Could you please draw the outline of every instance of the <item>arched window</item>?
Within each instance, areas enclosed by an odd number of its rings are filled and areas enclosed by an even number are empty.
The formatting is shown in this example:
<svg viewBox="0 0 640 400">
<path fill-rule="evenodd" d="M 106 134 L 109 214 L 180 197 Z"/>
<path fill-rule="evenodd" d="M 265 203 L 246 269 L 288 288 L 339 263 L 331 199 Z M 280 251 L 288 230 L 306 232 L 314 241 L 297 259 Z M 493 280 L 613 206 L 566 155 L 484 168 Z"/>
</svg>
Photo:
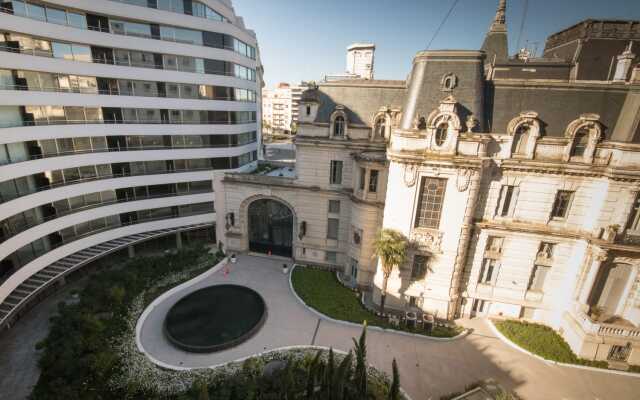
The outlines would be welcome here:
<svg viewBox="0 0 640 400">
<path fill-rule="evenodd" d="M 522 155 L 526 153 L 526 149 L 529 138 L 529 134 L 531 129 L 529 125 L 524 123 L 518 126 L 514 134 L 513 145 L 513 150 L 514 154 Z"/>
<path fill-rule="evenodd" d="M 436 128 L 435 137 L 435 144 L 438 146 L 442 146 L 446 141 L 448 136 L 449 124 L 447 121 L 443 121 L 438 124 Z"/>
<path fill-rule="evenodd" d="M 575 156 L 582 157 L 585 153 L 589 143 L 589 137 L 590 133 L 588 128 L 584 127 L 579 129 L 575 135 L 573 147 L 571 154 L 571 156 Z"/>
<path fill-rule="evenodd" d="M 337 116 L 334 121 L 334 126 L 333 135 L 337 137 L 342 137 L 344 136 L 345 124 L 345 120 L 343 116 Z"/>
<path fill-rule="evenodd" d="M 386 119 L 384 116 L 377 118 L 374 127 L 374 138 L 383 138 L 385 137 L 386 125 Z"/>
</svg>

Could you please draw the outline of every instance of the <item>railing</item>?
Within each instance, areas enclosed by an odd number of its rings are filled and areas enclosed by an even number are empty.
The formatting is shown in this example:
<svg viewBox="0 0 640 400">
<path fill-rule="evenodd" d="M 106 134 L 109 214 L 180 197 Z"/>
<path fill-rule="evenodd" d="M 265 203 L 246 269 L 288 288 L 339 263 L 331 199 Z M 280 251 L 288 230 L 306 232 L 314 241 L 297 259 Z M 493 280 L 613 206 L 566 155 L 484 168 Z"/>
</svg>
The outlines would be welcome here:
<svg viewBox="0 0 640 400">
<path fill-rule="evenodd" d="M 132 31 L 127 31 L 125 25 L 125 30 L 121 31 L 114 31 L 108 26 L 92 26 L 87 24 L 85 28 L 67 23 L 68 22 L 62 23 L 55 20 L 43 20 L 39 18 L 34 18 L 28 15 L 20 13 L 17 13 L 12 9 L 4 7 L 0 7 L 0 12 L 26 18 L 32 19 L 43 22 L 72 27 L 78 29 L 82 29 L 120 35 L 145 38 L 173 42 L 178 43 L 189 44 L 214 48 L 218 48 L 231 51 L 246 57 L 252 60 L 256 59 L 236 50 L 233 46 L 228 46 L 224 45 L 221 47 L 207 46 L 202 43 L 191 40 L 184 40 L 173 37 L 162 36 Z M 185 28 L 180 28 L 198 33 L 203 37 L 203 31 L 196 30 Z M 235 40 L 244 43 L 235 37 L 231 36 Z"/>
<path fill-rule="evenodd" d="M 47 248 L 31 254 L 32 257 L 24 262 L 18 256 L 19 265 L 13 272 L 41 256 L 55 249 L 83 238 L 114 229 L 149 222 L 172 219 L 196 215 L 201 215 L 214 213 L 213 202 L 211 202 L 213 208 L 194 213 L 190 213 L 186 215 L 181 215 L 179 212 L 168 215 L 148 218 L 138 218 L 135 220 L 122 222 L 122 220 L 116 224 L 106 226 L 82 233 L 82 234 L 67 238 L 59 241 L 59 242 L 52 244 Z M 113 216 L 118 216 L 122 214 L 116 214 Z M 11 275 L 9 274 L 7 278 Z"/>
<path fill-rule="evenodd" d="M 50 87 L 45 87 L 39 84 L 36 88 L 28 85 L 18 85 L 0 84 L 0 90 L 35 91 L 63 93 L 92 94 L 123 96 L 150 97 L 167 98 L 173 98 L 199 100 L 228 101 L 234 101 L 246 103 L 255 103 L 255 101 L 242 99 L 236 99 L 235 96 L 214 97 L 202 96 L 199 91 L 196 95 L 184 95 L 180 89 L 177 96 L 170 95 L 166 92 L 161 92 L 157 90 L 145 90 L 144 93 L 137 93 L 134 86 L 130 90 L 110 89 L 100 89 L 96 87 L 78 87 L 72 88 Z"/>
<path fill-rule="evenodd" d="M 640 328 L 634 328 L 625 326 L 610 324 L 599 323 L 597 334 L 601 336 L 627 337 L 640 340 Z"/>
<path fill-rule="evenodd" d="M 7 232 L 5 232 L 4 240 L 0 240 L 0 243 L 4 242 L 9 237 L 17 234 L 46 222 L 72 214 L 109 205 L 126 203 L 128 202 L 172 197 L 185 196 L 206 193 L 213 193 L 211 189 L 206 190 L 182 192 L 180 193 L 175 192 L 157 195 L 137 196 L 130 198 L 117 199 L 90 204 L 60 212 L 35 220 L 31 219 L 24 223 L 8 226 Z"/>
<path fill-rule="evenodd" d="M 28 195 L 48 190 L 75 184 L 90 182 L 100 180 L 139 176 L 150 175 L 156 175 L 178 173 L 206 171 L 215 171 L 210 167 L 208 168 L 194 168 L 182 170 L 176 170 L 174 169 L 162 171 L 154 171 L 135 173 L 130 173 L 112 174 L 96 176 L 81 178 L 76 180 L 60 182 L 41 186 L 27 192 L 22 192 L 14 195 L 0 194 L 0 204 L 12 200 Z"/>
<path fill-rule="evenodd" d="M 61 120 L 33 121 L 22 121 L 0 122 L 0 128 L 21 127 L 60 125 L 89 124 L 137 124 L 141 125 L 145 124 L 158 125 L 235 125 L 256 123 L 256 120 L 240 121 L 212 121 L 208 120 L 204 121 L 200 120 L 196 121 L 192 120 L 187 121 L 179 120 L 165 120 L 161 119 L 147 120 L 129 120 L 119 119 L 115 120 L 93 119 L 76 120 L 62 119 Z"/>
<path fill-rule="evenodd" d="M 197 149 L 218 148 L 231 148 L 244 146 L 249 144 L 256 143 L 256 139 L 245 143 L 238 142 L 237 144 L 203 145 L 180 145 L 164 146 L 160 145 L 154 146 L 137 146 L 115 147 L 108 147 L 96 149 L 80 150 L 67 151 L 61 152 L 42 154 L 30 155 L 28 159 L 14 161 L 10 160 L 6 162 L 0 162 L 0 166 L 10 165 L 23 162 L 48 158 L 60 157 L 65 156 L 111 152 L 136 151 L 171 150 Z"/>
<path fill-rule="evenodd" d="M 603 336 L 621 338 L 627 338 L 640 340 L 640 328 L 631 327 L 623 325 L 602 323 L 594 321 L 584 312 L 580 306 L 576 304 L 573 314 L 574 319 L 578 322 L 585 333 L 599 336 Z"/>
<path fill-rule="evenodd" d="M 165 64 L 147 63 L 140 63 L 131 61 L 130 59 L 125 62 L 121 59 L 117 59 L 112 55 L 112 59 L 88 57 L 91 60 L 84 61 L 86 60 L 73 59 L 76 61 L 122 66 L 134 67 L 165 70 L 185 72 L 200 73 L 215 75 L 228 76 L 255 82 L 255 79 L 247 79 L 233 72 L 219 71 L 215 71 L 193 68 L 185 68 L 176 63 L 175 69 Z M 43 57 L 55 58 L 52 50 L 33 49 L 21 47 L 17 49 L 13 47 L 0 45 L 0 51 Z"/>
</svg>

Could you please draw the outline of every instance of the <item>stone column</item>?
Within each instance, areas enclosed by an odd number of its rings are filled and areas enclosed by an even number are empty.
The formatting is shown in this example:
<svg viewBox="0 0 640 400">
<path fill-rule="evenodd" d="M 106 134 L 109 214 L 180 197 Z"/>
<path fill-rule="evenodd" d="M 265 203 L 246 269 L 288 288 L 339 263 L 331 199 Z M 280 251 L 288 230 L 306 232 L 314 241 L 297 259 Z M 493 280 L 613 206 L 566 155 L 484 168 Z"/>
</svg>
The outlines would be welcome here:
<svg viewBox="0 0 640 400">
<path fill-rule="evenodd" d="M 134 258 L 135 256 L 135 250 L 134 245 L 130 245 L 129 247 L 128 245 L 128 254 L 129 258 Z"/>
<path fill-rule="evenodd" d="M 458 244 L 450 290 L 450 299 L 455 299 L 455 304 L 454 308 L 449 310 L 447 318 L 453 318 L 455 313 L 459 311 L 461 306 L 461 295 L 460 288 L 464 275 L 464 271 L 468 247 L 472 236 L 474 224 L 474 217 L 480 190 L 483 168 L 479 170 L 473 170 L 468 189 L 469 195 L 467 200 L 463 222 L 461 226 L 460 238 Z"/>
<path fill-rule="evenodd" d="M 608 252 L 601 250 L 594 250 L 594 254 L 591 262 L 591 266 L 588 272 L 587 276 L 579 293 L 578 302 L 580 306 L 587 306 L 587 302 L 594 286 L 602 263 L 606 261 L 608 257 Z"/>
<path fill-rule="evenodd" d="M 181 232 L 177 232 L 176 235 L 176 247 L 178 250 L 182 249 L 183 245 L 182 239 Z"/>
</svg>

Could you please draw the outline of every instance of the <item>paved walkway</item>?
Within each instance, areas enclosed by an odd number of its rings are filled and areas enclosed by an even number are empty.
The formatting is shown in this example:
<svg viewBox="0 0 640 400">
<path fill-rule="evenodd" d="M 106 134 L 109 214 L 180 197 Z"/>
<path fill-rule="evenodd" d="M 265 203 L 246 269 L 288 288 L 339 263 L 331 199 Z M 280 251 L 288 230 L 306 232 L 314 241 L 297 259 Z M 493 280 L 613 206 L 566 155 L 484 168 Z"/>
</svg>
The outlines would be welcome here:
<svg viewBox="0 0 640 400">
<path fill-rule="evenodd" d="M 8 331 L 3 332 L 0 336 L 0 400 L 18 400 L 27 399 L 37 381 L 40 374 L 38 362 L 41 353 L 35 350 L 36 343 L 46 338 L 48 334 L 50 325 L 49 318 L 57 313 L 58 303 L 66 299 L 72 290 L 81 288 L 85 281 L 83 279 L 67 286 L 60 291 L 52 295 L 36 306 L 23 317 Z"/>
<path fill-rule="evenodd" d="M 242 255 L 226 277 L 221 270 L 200 282 L 173 295 L 158 305 L 149 315 L 141 328 L 141 336 L 144 347 L 154 358 L 175 366 L 195 368 L 216 365 L 267 350 L 285 346 L 314 344 L 348 351 L 352 346 L 351 338 L 360 335 L 360 329 L 320 319 L 298 302 L 289 289 L 288 277 L 281 272 L 282 261 Z M 640 391 L 640 378 L 631 377 L 550 365 L 513 349 L 496 338 L 482 319 L 458 321 L 463 325 L 473 328 L 474 333 L 462 339 L 446 342 L 369 330 L 368 335 L 368 361 L 378 368 L 390 373 L 392 358 L 397 358 L 403 388 L 416 400 L 438 399 L 442 395 L 463 390 L 466 385 L 482 379 L 493 378 L 525 399 L 638 400 Z M 267 322 L 254 337 L 233 349 L 211 354 L 190 354 L 172 347 L 162 334 L 162 322 L 167 311 L 176 301 L 187 293 L 202 287 L 222 283 L 233 283 L 245 285 L 256 290 L 264 296 L 268 309 Z"/>
</svg>

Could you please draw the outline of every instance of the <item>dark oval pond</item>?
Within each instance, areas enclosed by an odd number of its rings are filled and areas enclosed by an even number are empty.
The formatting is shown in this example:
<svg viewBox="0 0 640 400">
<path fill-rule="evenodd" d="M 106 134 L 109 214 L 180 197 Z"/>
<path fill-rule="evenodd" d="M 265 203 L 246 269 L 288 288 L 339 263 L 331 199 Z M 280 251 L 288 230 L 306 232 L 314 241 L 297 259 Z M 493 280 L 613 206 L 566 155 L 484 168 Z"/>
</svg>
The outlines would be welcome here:
<svg viewBox="0 0 640 400">
<path fill-rule="evenodd" d="M 259 330 L 266 318 L 266 306 L 262 297 L 255 291 L 243 286 L 226 284 L 207 287 L 188 294 L 171 307 L 165 319 L 164 326 L 165 334 L 171 343 L 181 349 L 191 352 L 214 352 L 232 347 L 248 339 Z"/>
</svg>

